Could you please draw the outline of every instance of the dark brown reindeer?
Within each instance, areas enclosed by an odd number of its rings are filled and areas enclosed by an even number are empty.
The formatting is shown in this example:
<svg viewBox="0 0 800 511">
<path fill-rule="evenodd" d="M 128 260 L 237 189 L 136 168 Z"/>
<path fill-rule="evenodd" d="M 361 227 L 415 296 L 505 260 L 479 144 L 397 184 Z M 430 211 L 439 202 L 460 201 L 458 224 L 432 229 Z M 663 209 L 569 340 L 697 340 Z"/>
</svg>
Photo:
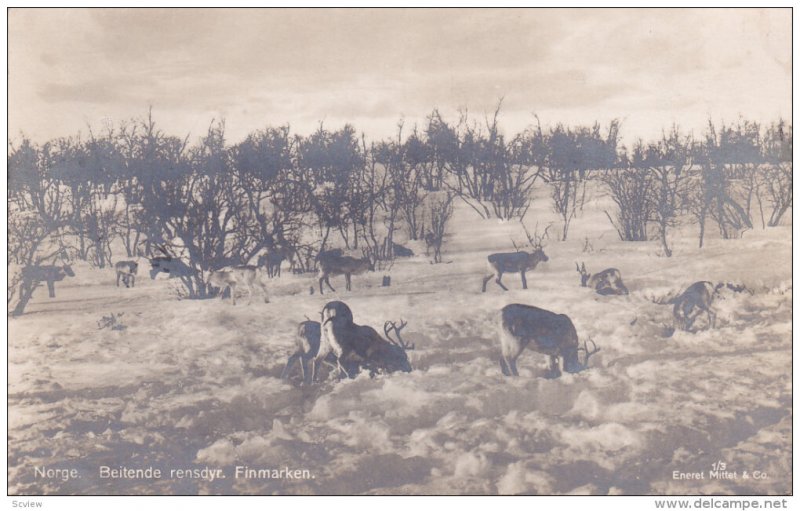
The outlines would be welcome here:
<svg viewBox="0 0 800 511">
<path fill-rule="evenodd" d="M 163 273 L 167 274 L 169 278 L 181 277 L 190 275 L 194 272 L 189 266 L 178 258 L 172 256 L 163 245 L 155 245 L 163 255 L 149 258 L 151 267 L 150 272 L 151 279 L 154 280 L 159 273 Z"/>
<path fill-rule="evenodd" d="M 289 246 L 274 246 L 273 248 L 269 249 L 267 253 L 259 256 L 258 263 L 258 267 L 265 267 L 269 278 L 280 277 L 281 272 L 281 268 L 283 261 L 288 260 L 292 261 L 293 251 Z"/>
<path fill-rule="evenodd" d="M 75 277 L 75 274 L 69 264 L 66 263 L 62 265 L 32 265 L 24 267 L 21 272 L 23 281 L 28 289 L 34 290 L 41 282 L 46 282 L 48 290 L 48 296 L 55 299 L 55 283 L 63 280 L 67 277 Z"/>
<path fill-rule="evenodd" d="M 586 343 L 580 348 L 576 330 L 570 318 L 563 314 L 558 314 L 532 306 L 520 304 L 510 304 L 501 309 L 500 322 L 500 345 L 502 357 L 500 363 L 503 374 L 507 376 L 518 376 L 516 361 L 526 346 L 550 357 L 550 368 L 546 377 L 553 378 L 560 376 L 559 357 L 563 362 L 563 369 L 568 372 L 579 372 L 588 366 L 589 357 L 599 351 L 593 341 L 589 340 L 594 348 L 590 351 Z M 583 361 L 579 359 L 578 351 L 584 351 L 585 355 Z"/>
<path fill-rule="evenodd" d="M 321 313 L 321 334 L 320 347 L 316 355 L 312 369 L 312 382 L 315 377 L 319 363 L 323 361 L 332 353 L 340 376 L 354 377 L 362 368 L 369 370 L 370 375 L 400 371 L 408 372 L 412 370 L 406 351 L 414 349 L 414 345 L 404 342 L 400 336 L 400 332 L 407 324 L 403 320 L 399 326 L 392 322 L 385 322 L 384 327 L 385 339 L 370 326 L 354 324 L 352 312 L 344 302 L 334 301 L 326 304 Z M 397 340 L 391 339 L 390 332 L 395 332 Z"/>
<path fill-rule="evenodd" d="M 336 292 L 329 281 L 329 276 L 345 275 L 346 291 L 351 291 L 351 276 L 361 274 L 370 271 L 374 271 L 374 264 L 370 257 L 365 253 L 363 258 L 358 259 L 348 256 L 335 255 L 330 252 L 323 256 L 318 258 L 320 268 L 319 275 L 319 282 L 320 294 L 324 294 L 323 287 L 323 282 L 325 282 L 332 292 Z"/>
<path fill-rule="evenodd" d="M 623 282 L 620 271 L 615 268 L 608 268 L 596 274 L 589 274 L 586 269 L 584 262 L 579 266 L 576 261 L 576 268 L 581 276 L 581 286 L 588 287 L 594 290 L 601 295 L 628 295 L 629 291 Z"/>
<path fill-rule="evenodd" d="M 483 278 L 482 288 L 482 292 L 486 292 L 486 287 L 489 280 L 496 276 L 495 282 L 505 291 L 509 289 L 503 284 L 501 280 L 504 273 L 520 273 L 523 289 L 527 289 L 526 272 L 534 269 L 541 262 L 547 262 L 549 259 L 543 250 L 543 241 L 547 235 L 547 231 L 550 226 L 546 228 L 542 236 L 535 235 L 531 236 L 523 225 L 524 230 L 533 250 L 529 252 L 521 251 L 512 240 L 512 244 L 517 248 L 517 252 L 491 254 L 487 258 L 489 274 Z"/>
</svg>

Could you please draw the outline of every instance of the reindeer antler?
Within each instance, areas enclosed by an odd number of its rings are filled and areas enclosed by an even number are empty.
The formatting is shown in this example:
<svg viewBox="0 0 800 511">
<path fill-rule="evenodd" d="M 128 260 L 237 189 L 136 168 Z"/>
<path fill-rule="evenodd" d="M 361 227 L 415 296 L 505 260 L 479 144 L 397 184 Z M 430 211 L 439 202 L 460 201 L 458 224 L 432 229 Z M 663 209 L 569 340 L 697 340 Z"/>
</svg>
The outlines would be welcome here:
<svg viewBox="0 0 800 511">
<path fill-rule="evenodd" d="M 593 348 L 591 351 L 588 348 L 587 341 L 584 341 L 583 347 L 579 347 L 577 351 L 582 351 L 586 354 L 582 365 L 585 367 L 588 367 L 589 358 L 601 350 L 597 347 L 593 339 L 589 338 L 588 342 L 592 342 Z"/>
<path fill-rule="evenodd" d="M 531 235 L 524 224 L 522 224 L 523 229 L 529 242 L 534 249 L 543 248 L 543 242 L 545 239 L 549 239 L 548 231 L 552 224 L 553 223 L 548 224 L 541 236 L 538 233 L 538 221 L 537 223 L 533 235 Z"/>
<path fill-rule="evenodd" d="M 406 350 L 411 350 L 415 349 L 415 344 L 411 343 L 410 345 L 403 340 L 399 332 L 408 324 L 405 320 L 401 319 L 399 327 L 394 321 L 386 321 L 384 325 L 384 332 L 387 339 L 392 343 Z M 394 330 L 397 340 L 393 339 L 390 334 Z"/>
</svg>

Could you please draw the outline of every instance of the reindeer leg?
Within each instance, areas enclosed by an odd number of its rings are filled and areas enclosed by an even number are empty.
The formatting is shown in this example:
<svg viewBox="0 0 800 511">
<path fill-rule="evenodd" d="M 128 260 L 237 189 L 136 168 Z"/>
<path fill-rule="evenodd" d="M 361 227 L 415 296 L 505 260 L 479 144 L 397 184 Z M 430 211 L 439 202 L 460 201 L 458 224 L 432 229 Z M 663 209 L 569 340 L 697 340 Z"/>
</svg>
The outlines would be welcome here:
<svg viewBox="0 0 800 511">
<path fill-rule="evenodd" d="M 716 318 L 716 314 L 709 308 L 707 311 L 709 321 L 709 325 L 711 329 L 715 328 Z"/>
<path fill-rule="evenodd" d="M 121 274 L 119 273 L 121 272 L 117 272 L 116 279 L 116 287 L 119 287 Z"/>
<path fill-rule="evenodd" d="M 287 363 L 281 375 L 280 379 L 287 379 L 290 371 L 292 367 L 300 356 L 298 353 L 294 353 L 288 358 Z M 305 366 L 303 369 L 304 376 L 305 378 Z"/>
<path fill-rule="evenodd" d="M 316 357 L 311 360 L 311 376 L 310 380 L 312 385 L 316 380 L 317 374 L 317 368 L 319 363 L 319 359 Z"/>
<path fill-rule="evenodd" d="M 351 378 L 350 375 L 345 369 L 342 365 L 339 357 L 337 357 L 337 367 L 340 372 L 339 375 L 340 379 L 342 372 L 347 378 Z"/>
<path fill-rule="evenodd" d="M 325 279 L 325 281 L 328 286 L 331 290 L 332 292 L 336 292 L 334 288 L 332 286 L 329 281 L 329 276 L 326 276 Z"/>
<path fill-rule="evenodd" d="M 503 273 L 504 272 L 498 272 L 497 277 L 495 281 L 504 291 L 508 291 L 508 289 L 506 286 L 505 287 L 501 281 Z"/>
<path fill-rule="evenodd" d="M 311 374 L 308 367 L 309 361 L 308 357 L 303 356 L 301 359 L 301 366 L 303 377 L 303 384 L 308 386 L 312 384 L 311 378 Z M 312 365 L 314 359 L 311 359 Z"/>
<path fill-rule="evenodd" d="M 512 374 L 510 370 L 507 362 L 505 359 L 505 357 L 501 356 L 500 359 L 500 364 L 503 375 L 507 376 L 511 376 Z"/>
<path fill-rule="evenodd" d="M 519 376 L 519 374 L 516 365 L 516 361 L 517 357 L 510 357 L 512 358 L 507 358 L 506 361 L 513 376 Z"/>
<path fill-rule="evenodd" d="M 55 298 L 55 296 L 54 281 L 50 280 L 47 281 L 48 293 L 50 298 Z"/>
<path fill-rule="evenodd" d="M 236 286 L 237 285 L 233 284 L 229 286 L 229 287 L 231 295 L 232 305 L 235 306 L 236 304 Z"/>
<path fill-rule="evenodd" d="M 320 295 L 324 294 L 323 289 L 323 283 L 324 277 L 321 277 L 319 280 Z"/>
<path fill-rule="evenodd" d="M 351 291 L 351 276 L 348 272 L 346 275 L 345 273 L 346 285 L 346 289 L 347 291 Z"/>
<path fill-rule="evenodd" d="M 482 292 L 486 293 L 486 288 L 488 281 L 492 279 L 495 275 L 493 274 L 489 274 L 491 275 L 486 276 L 483 278 L 482 287 Z"/>
<path fill-rule="evenodd" d="M 525 271 L 520 271 L 522 284 L 523 289 L 527 289 L 527 286 L 526 275 Z"/>
</svg>

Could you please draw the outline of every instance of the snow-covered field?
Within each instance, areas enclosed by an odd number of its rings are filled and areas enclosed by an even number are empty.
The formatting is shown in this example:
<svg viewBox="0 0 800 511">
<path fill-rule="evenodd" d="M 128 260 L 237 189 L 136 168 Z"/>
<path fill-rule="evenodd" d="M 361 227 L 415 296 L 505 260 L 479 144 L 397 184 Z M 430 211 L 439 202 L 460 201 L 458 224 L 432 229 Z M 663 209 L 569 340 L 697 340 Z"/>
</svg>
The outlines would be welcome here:
<svg viewBox="0 0 800 511">
<path fill-rule="evenodd" d="M 791 226 L 749 231 L 739 240 L 707 239 L 705 249 L 697 249 L 696 227 L 688 224 L 672 234 L 675 256 L 660 258 L 658 242 L 621 243 L 602 211 L 611 207 L 606 197 L 591 202 L 573 223 L 568 242 L 549 241 L 545 250 L 550 259 L 528 275 L 529 290 L 522 290 L 518 275 L 506 275 L 507 293 L 490 282 L 487 294 L 479 291 L 487 255 L 526 239 L 518 223 L 479 219 L 469 207 L 458 203 L 445 248 L 445 264 L 431 265 L 423 254 L 394 264 L 391 288 L 380 287 L 380 272 L 353 277 L 353 292 L 345 292 L 341 276 L 331 280 L 338 293 L 308 295 L 314 276 L 285 275 L 270 282 L 271 303 L 178 299 L 169 280 L 148 278 L 145 260 L 135 289 L 115 288 L 113 272 L 75 265 L 76 277 L 57 284 L 55 299 L 47 299 L 46 287 L 38 289 L 24 316 L 9 320 L 9 494 L 784 494 L 791 493 Z M 414 372 L 299 387 L 299 374 L 290 382 L 279 380 L 298 321 L 318 317 L 322 305 L 332 299 L 343 299 L 353 309 L 356 321 L 381 329 L 385 320 L 408 320 L 403 337 L 417 346 L 409 353 Z M 570 315 L 582 340 L 591 337 L 601 349 L 584 372 L 545 380 L 546 357 L 528 350 L 519 360 L 520 378 L 503 378 L 498 362 L 497 320 L 501 307 L 515 301 Z M 745 283 L 755 294 L 727 293 L 716 302 L 717 329 L 662 338 L 672 307 L 651 301 L 676 293 L 698 279 Z M 583 260 L 590 271 L 619 267 L 631 295 L 602 297 L 581 286 L 574 262 Z M 309 470 L 307 478 L 236 478 L 236 468 Z M 162 470 L 161 478 L 101 478 L 101 467 Z M 525 219 L 530 230 L 555 219 L 548 200 L 540 198 Z M 711 479 L 709 471 L 720 461 L 737 479 Z M 221 469 L 213 479 L 203 472 L 180 477 L 171 469 Z M 703 480 L 678 479 L 674 473 L 703 473 Z M 73 470 L 42 478 L 44 468 Z"/>
</svg>

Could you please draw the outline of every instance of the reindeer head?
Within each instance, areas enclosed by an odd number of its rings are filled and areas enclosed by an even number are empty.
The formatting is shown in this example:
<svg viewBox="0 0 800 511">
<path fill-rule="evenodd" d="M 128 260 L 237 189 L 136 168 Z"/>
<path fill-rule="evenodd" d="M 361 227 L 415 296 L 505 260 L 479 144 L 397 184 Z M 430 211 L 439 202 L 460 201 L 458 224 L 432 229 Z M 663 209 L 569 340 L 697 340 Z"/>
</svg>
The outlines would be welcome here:
<svg viewBox="0 0 800 511">
<path fill-rule="evenodd" d="M 321 323 L 324 327 L 329 322 L 336 326 L 340 325 L 344 326 L 353 324 L 354 320 L 352 311 L 344 302 L 338 301 L 331 301 L 324 306 L 321 313 Z"/>
<path fill-rule="evenodd" d="M 362 248 L 362 260 L 368 262 L 368 270 L 374 272 L 376 264 L 377 258 L 374 251 L 370 249 L 366 248 Z"/>
<path fill-rule="evenodd" d="M 62 270 L 65 275 L 71 277 L 75 277 L 75 274 L 70 265 L 65 263 L 62 267 Z"/>
<path fill-rule="evenodd" d="M 411 372 L 412 370 L 406 351 L 415 349 L 415 344 L 409 344 L 402 339 L 400 332 L 408 323 L 401 319 L 399 327 L 394 321 L 387 321 L 384 325 L 384 332 L 386 337 L 390 343 L 387 348 L 382 361 L 383 369 L 387 372 L 393 372 L 398 371 L 407 372 Z M 395 333 L 396 339 L 392 339 L 391 332 Z"/>
<path fill-rule="evenodd" d="M 589 358 L 600 350 L 590 337 L 588 341 L 584 341 L 583 346 L 572 346 L 562 354 L 564 362 L 564 370 L 571 373 L 576 373 L 584 370 L 588 368 Z M 583 351 L 584 355 L 583 359 L 581 362 L 579 352 Z M 588 347 L 587 342 L 592 344 L 593 348 L 590 350 Z"/>
<path fill-rule="evenodd" d="M 547 232 L 552 224 L 547 226 L 547 227 L 541 235 L 538 234 L 538 223 L 533 235 L 531 235 L 523 223 L 523 229 L 530 245 L 533 249 L 529 252 L 533 263 L 538 265 L 538 262 L 546 262 L 550 260 L 544 252 L 544 240 L 548 238 L 548 234 Z"/>
</svg>

